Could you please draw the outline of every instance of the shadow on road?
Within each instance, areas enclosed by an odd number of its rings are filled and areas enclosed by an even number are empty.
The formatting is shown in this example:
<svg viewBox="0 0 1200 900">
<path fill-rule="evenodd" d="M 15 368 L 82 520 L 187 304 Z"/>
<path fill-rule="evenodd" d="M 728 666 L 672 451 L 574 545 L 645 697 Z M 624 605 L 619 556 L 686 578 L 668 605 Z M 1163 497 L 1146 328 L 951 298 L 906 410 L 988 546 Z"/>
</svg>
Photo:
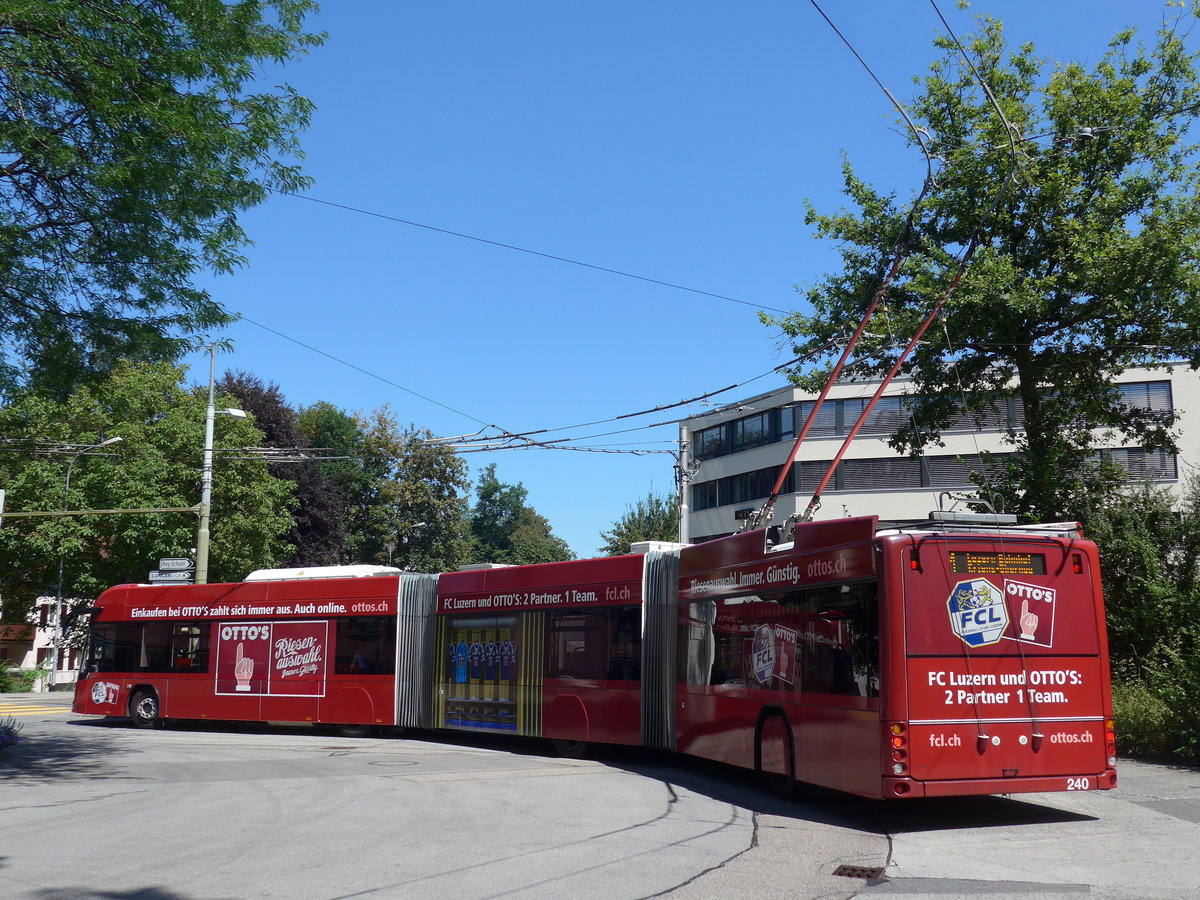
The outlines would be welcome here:
<svg viewBox="0 0 1200 900">
<path fill-rule="evenodd" d="M 146 887 L 124 891 L 100 891 L 84 888 L 66 888 L 44 889 L 28 895 L 37 900 L 189 900 L 187 895 L 156 887 Z"/>
<path fill-rule="evenodd" d="M 92 726 L 101 725 L 100 729 L 86 727 L 81 729 L 69 728 L 54 731 L 22 734 L 20 743 L 8 749 L 0 759 L 0 776 L 7 785 L 44 784 L 58 780 L 98 780 L 128 776 L 127 764 L 130 751 L 127 744 L 103 733 L 105 722 L 74 722 L 70 725 Z"/>
<path fill-rule="evenodd" d="M 1054 807 L 1052 794 L 1040 795 L 1040 802 L 993 796 L 917 799 L 894 801 L 868 800 L 832 791 L 810 789 L 803 800 L 783 800 L 768 792 L 763 776 L 734 767 L 671 753 L 619 746 L 593 745 L 591 757 L 609 766 L 736 805 L 756 813 L 854 829 L 873 834 L 888 834 L 1089 821 L 1093 818 Z M 127 719 L 74 721 L 64 737 L 39 737 L 36 748 L 25 742 L 2 764 L 13 777 L 44 781 L 53 778 L 112 777 L 114 740 L 103 735 L 106 729 L 130 727 Z M 532 757 L 557 757 L 549 741 L 533 738 L 472 732 L 413 731 L 390 728 L 383 735 L 448 746 L 492 750 Z M 185 721 L 171 724 L 171 729 L 238 734 L 280 733 L 290 731 L 334 736 L 349 748 L 355 739 L 339 734 L 333 726 L 291 725 L 250 722 Z M 123 742 L 121 752 L 128 754 L 128 742 Z"/>
</svg>

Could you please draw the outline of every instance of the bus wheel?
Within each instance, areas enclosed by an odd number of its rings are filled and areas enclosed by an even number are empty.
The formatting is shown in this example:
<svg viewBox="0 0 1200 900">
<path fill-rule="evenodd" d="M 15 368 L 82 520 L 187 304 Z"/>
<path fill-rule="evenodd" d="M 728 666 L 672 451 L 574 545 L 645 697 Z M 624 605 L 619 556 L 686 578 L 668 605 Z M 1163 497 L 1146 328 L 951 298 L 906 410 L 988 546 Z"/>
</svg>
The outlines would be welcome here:
<svg viewBox="0 0 1200 900">
<path fill-rule="evenodd" d="M 589 742 L 581 740 L 576 740 L 554 739 L 552 743 L 557 754 L 561 757 L 571 759 L 578 759 L 586 757 L 590 750 L 590 746 Z"/>
<path fill-rule="evenodd" d="M 792 735 L 786 720 L 780 715 L 774 714 L 766 717 L 763 721 L 759 735 L 758 764 L 765 772 L 771 792 L 781 799 L 789 800 L 797 797 L 800 793 L 800 785 L 794 776 L 794 759 Z M 772 771 L 774 767 L 784 768 L 786 772 Z M 771 754 L 776 757 L 769 761 L 773 764 L 768 766 L 768 758 Z"/>
<path fill-rule="evenodd" d="M 801 799 L 803 795 L 802 784 L 792 776 L 773 773 L 768 773 L 768 782 L 771 793 L 780 799 L 787 800 Z"/>
<path fill-rule="evenodd" d="M 355 725 L 347 724 L 336 725 L 337 732 L 341 737 L 353 738 L 363 738 L 371 736 L 378 731 L 377 727 L 368 725 L 360 724 Z"/>
<path fill-rule="evenodd" d="M 134 694 L 130 702 L 130 716 L 135 727 L 148 729 L 162 727 L 163 721 L 160 715 L 161 711 L 158 695 L 152 690 L 141 690 Z"/>
</svg>

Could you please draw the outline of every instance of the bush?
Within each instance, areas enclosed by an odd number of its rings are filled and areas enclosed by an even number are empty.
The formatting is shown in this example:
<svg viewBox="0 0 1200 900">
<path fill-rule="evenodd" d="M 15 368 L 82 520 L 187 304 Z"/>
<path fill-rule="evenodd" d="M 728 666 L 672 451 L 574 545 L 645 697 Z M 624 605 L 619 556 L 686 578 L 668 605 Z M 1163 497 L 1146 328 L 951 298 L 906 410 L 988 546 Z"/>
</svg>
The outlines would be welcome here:
<svg viewBox="0 0 1200 900">
<path fill-rule="evenodd" d="M 6 665 L 0 664 L 0 693 L 23 693 L 30 692 L 39 678 L 45 675 L 45 669 L 42 665 L 30 670 L 22 670 L 15 668 L 11 668 Z"/>
<path fill-rule="evenodd" d="M 1125 757 L 1169 757 L 1172 746 L 1171 733 L 1171 712 L 1166 703 L 1146 685 L 1138 680 L 1123 681 L 1114 677 L 1112 694 L 1118 754 Z"/>
<path fill-rule="evenodd" d="M 19 733 L 23 726 L 10 716 L 4 719 L 0 719 L 0 753 L 3 753 L 9 747 L 14 745 L 19 742 Z"/>
<path fill-rule="evenodd" d="M 1118 750 L 1121 755 L 1169 758 L 1192 764 L 1200 763 L 1200 719 L 1195 712 L 1200 702 L 1200 652 L 1185 646 L 1180 639 L 1160 647 L 1137 669 L 1128 663 L 1114 665 L 1113 698 Z"/>
</svg>

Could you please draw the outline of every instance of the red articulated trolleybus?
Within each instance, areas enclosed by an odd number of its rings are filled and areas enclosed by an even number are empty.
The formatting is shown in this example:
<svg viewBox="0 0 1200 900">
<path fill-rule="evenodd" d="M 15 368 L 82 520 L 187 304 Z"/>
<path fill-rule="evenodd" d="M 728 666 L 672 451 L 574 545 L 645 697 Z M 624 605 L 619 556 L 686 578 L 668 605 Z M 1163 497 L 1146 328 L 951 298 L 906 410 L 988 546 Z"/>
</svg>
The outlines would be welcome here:
<svg viewBox="0 0 1200 900">
<path fill-rule="evenodd" d="M 693 546 L 663 546 L 627 556 L 425 575 L 358 567 L 256 573 L 238 584 L 112 587 L 93 609 L 87 669 L 76 686 L 75 712 L 121 716 L 147 728 L 174 718 L 329 723 L 351 729 L 383 725 L 548 737 L 562 753 L 575 756 L 594 743 L 634 745 L 689 754 L 765 773 L 785 792 L 801 781 L 873 799 L 1113 788 L 1117 782 L 1108 664 L 1097 551 L 1075 526 L 1019 526 L 990 517 L 949 514 L 914 526 L 882 529 L 874 516 L 798 523 L 789 541 L 772 544 L 764 528 Z"/>
</svg>

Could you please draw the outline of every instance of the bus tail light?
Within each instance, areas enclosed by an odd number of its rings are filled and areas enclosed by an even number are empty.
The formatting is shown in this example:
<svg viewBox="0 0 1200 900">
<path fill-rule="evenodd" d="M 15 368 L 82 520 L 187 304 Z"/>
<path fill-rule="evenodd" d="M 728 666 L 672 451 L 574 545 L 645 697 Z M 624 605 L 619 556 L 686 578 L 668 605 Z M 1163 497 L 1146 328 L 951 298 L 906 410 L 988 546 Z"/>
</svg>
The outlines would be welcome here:
<svg viewBox="0 0 1200 900">
<path fill-rule="evenodd" d="M 893 775 L 905 775 L 907 771 L 908 742 L 907 735 L 907 728 L 905 723 L 896 722 L 889 725 L 889 742 L 891 747 L 892 771 Z"/>
<path fill-rule="evenodd" d="M 1117 761 L 1115 731 L 1115 724 L 1113 719 L 1107 719 L 1105 722 L 1105 738 L 1107 758 L 1107 762 L 1110 767 L 1114 767 Z"/>
<path fill-rule="evenodd" d="M 1074 553 L 1072 556 L 1072 567 L 1074 574 L 1082 574 L 1084 570 L 1083 568 L 1082 557 L 1080 553 Z"/>
</svg>

